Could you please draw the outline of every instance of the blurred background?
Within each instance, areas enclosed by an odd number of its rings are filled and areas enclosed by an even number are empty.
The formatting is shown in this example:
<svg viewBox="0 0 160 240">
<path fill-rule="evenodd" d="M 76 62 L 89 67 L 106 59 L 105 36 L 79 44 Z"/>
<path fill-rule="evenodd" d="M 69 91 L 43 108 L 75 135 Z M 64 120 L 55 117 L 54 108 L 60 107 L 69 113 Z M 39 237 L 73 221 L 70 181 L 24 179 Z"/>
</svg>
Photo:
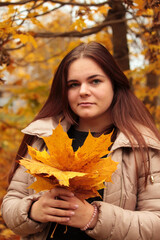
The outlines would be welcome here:
<svg viewBox="0 0 160 240">
<path fill-rule="evenodd" d="M 143 101 L 152 115 L 158 128 L 160 129 L 160 20 L 160 0 L 76 0 L 1 0 L 0 3 L 0 204 L 7 188 L 7 176 L 12 163 L 13 162 L 21 140 L 23 136 L 21 131 L 34 117 L 41 107 L 48 95 L 51 83 L 56 69 L 61 59 L 73 48 L 82 42 L 97 41 L 103 44 L 111 53 L 115 58 L 121 68 L 129 79 L 131 86 L 137 97 Z M 6 227 L 0 214 L 0 240 L 12 239 L 12 240 L 20 238 Z"/>
</svg>

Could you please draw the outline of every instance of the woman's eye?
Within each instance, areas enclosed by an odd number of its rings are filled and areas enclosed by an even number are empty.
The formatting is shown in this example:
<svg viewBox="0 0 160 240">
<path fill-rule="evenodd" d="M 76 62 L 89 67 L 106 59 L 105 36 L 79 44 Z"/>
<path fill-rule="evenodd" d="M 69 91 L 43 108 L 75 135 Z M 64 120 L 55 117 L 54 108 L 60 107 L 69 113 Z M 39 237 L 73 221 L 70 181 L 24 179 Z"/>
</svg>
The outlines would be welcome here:
<svg viewBox="0 0 160 240">
<path fill-rule="evenodd" d="M 68 84 L 68 88 L 74 88 L 78 86 L 78 83 L 71 83 L 73 84 Z"/>
<path fill-rule="evenodd" d="M 96 84 L 100 83 L 100 80 L 99 79 L 95 79 L 91 82 L 96 85 Z"/>
</svg>

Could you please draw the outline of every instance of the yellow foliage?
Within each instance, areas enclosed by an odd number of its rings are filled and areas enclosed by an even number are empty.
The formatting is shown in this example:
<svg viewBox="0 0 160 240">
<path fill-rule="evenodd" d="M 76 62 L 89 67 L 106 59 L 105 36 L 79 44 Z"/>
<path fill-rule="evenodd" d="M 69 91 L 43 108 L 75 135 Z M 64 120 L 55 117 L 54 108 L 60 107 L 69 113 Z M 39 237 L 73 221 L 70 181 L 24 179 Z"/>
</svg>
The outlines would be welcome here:
<svg viewBox="0 0 160 240">
<path fill-rule="evenodd" d="M 137 13 L 135 13 L 139 16 L 143 15 L 144 14 L 152 15 L 153 13 L 153 9 L 145 8 L 146 2 L 145 0 L 133 0 L 134 5 L 132 7 L 133 9 L 137 9 Z"/>
<path fill-rule="evenodd" d="M 10 15 L 11 13 L 11 15 L 15 13 L 15 10 L 14 6 L 10 5 L 8 7 L 8 15 Z"/>
<path fill-rule="evenodd" d="M 94 19 L 93 12 L 91 15 L 89 12 L 88 16 L 88 20 L 93 21 L 94 21 Z"/>
<path fill-rule="evenodd" d="M 12 26 L 12 23 L 11 19 L 9 19 L 0 23 L 0 38 L 4 39 L 5 38 L 9 35 L 7 34 L 13 34 L 13 36 L 16 32 L 16 30 L 15 32 L 16 28 Z"/>
<path fill-rule="evenodd" d="M 117 163 L 110 159 L 112 158 L 110 157 L 101 158 L 111 152 L 107 149 L 111 144 L 111 134 L 105 136 L 104 134 L 97 138 L 93 137 L 89 131 L 89 133 L 82 147 L 81 147 L 75 152 L 73 151 L 72 144 L 72 139 L 69 138 L 66 132 L 64 132 L 62 126 L 59 124 L 51 136 L 47 137 L 43 137 L 44 140 L 48 149 L 49 153 L 44 150 L 40 152 L 32 147 L 28 146 L 28 151 L 32 159 L 25 159 L 20 160 L 20 164 L 24 166 L 28 172 L 37 178 L 37 181 L 29 186 L 37 191 L 49 190 L 57 186 L 62 186 L 67 188 L 75 193 L 79 197 L 82 199 L 87 199 L 87 198 L 99 195 L 97 191 L 98 190 L 105 187 L 104 184 L 105 181 L 112 182 L 111 177 L 112 173 L 117 169 Z"/>
<path fill-rule="evenodd" d="M 98 8 L 98 12 L 99 12 L 104 15 L 107 15 L 109 9 L 112 9 L 110 8 L 112 7 L 108 6 L 104 5 L 106 6 L 102 6 Z"/>
<path fill-rule="evenodd" d="M 38 20 L 35 18 L 31 18 L 29 19 L 33 22 L 32 23 L 39 27 L 44 29 L 44 25 Z"/>
<path fill-rule="evenodd" d="M 80 32 L 85 28 L 86 28 L 86 24 L 84 19 L 81 17 L 79 18 L 70 26 L 70 30 L 76 30 Z"/>
<path fill-rule="evenodd" d="M 16 38 L 20 39 L 20 41 L 24 44 L 29 43 L 27 42 L 31 42 L 34 47 L 37 48 L 37 43 L 34 38 L 31 34 L 27 33 L 28 34 L 15 34 L 14 33 L 13 38 L 18 39 Z"/>
<path fill-rule="evenodd" d="M 138 8 L 140 10 L 144 9 L 144 4 L 145 4 L 144 0 L 133 0 L 133 1 L 135 4 L 136 8 Z"/>
</svg>

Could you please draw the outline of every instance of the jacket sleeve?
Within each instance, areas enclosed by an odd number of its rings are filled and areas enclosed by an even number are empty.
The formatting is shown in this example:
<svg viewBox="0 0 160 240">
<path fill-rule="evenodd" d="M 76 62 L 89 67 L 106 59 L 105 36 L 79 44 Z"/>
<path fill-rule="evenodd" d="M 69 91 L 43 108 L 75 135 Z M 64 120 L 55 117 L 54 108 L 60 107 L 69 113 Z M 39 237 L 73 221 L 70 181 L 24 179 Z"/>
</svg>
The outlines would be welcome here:
<svg viewBox="0 0 160 240">
<path fill-rule="evenodd" d="M 29 215 L 29 211 L 33 202 L 37 200 L 40 196 L 40 194 L 35 194 L 29 195 L 29 189 L 26 188 L 30 185 L 28 179 L 29 181 L 29 174 L 25 172 L 26 170 L 24 167 L 20 166 L 16 171 L 9 186 L 7 193 L 3 199 L 2 206 L 2 215 L 5 222 L 10 229 L 17 234 L 23 236 L 40 232 L 46 227 L 46 223 L 42 223 L 36 222 L 30 219 L 28 215 Z"/>
<path fill-rule="evenodd" d="M 138 181 L 136 206 L 134 210 L 130 210 L 121 208 L 110 203 L 102 202 L 95 202 L 99 210 L 99 218 L 97 223 L 94 229 L 86 231 L 87 234 L 93 238 L 99 240 L 135 240 L 160 240 L 160 151 L 155 150 L 151 150 L 150 153 L 151 158 L 150 165 L 151 175 L 149 175 L 147 185 L 145 188 L 144 183 L 144 175 L 141 170 Z M 128 179 L 130 177 L 127 175 Z"/>
</svg>

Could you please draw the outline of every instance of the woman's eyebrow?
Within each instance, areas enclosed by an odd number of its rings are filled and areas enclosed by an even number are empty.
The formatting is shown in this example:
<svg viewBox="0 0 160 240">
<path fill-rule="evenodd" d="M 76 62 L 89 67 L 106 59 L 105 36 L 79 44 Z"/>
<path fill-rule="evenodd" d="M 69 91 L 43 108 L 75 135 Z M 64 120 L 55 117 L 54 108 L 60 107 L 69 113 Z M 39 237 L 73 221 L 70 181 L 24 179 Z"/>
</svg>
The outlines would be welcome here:
<svg viewBox="0 0 160 240">
<path fill-rule="evenodd" d="M 106 77 L 104 75 L 98 74 L 94 74 L 96 75 L 92 75 L 87 78 L 87 79 L 91 79 L 97 77 Z"/>
<path fill-rule="evenodd" d="M 92 75 L 88 77 L 87 76 L 87 80 L 97 77 L 106 77 L 103 75 L 99 74 L 95 74 L 93 75 Z M 71 79 L 67 80 L 67 82 L 73 82 L 78 80 L 75 79 Z"/>
<path fill-rule="evenodd" d="M 66 81 L 69 83 L 70 82 L 74 82 L 78 80 L 75 79 L 71 79 Z"/>
</svg>

